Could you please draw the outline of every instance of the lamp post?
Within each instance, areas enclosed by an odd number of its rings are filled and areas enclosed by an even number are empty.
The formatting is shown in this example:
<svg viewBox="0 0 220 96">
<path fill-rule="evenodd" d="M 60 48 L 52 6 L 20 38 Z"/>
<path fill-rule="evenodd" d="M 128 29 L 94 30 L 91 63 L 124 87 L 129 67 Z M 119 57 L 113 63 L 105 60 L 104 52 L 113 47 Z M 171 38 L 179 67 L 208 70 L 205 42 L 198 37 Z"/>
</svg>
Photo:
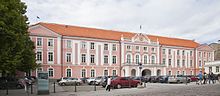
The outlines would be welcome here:
<svg viewBox="0 0 220 96">
<path fill-rule="evenodd" d="M 140 78 L 140 82 L 142 85 L 142 81 L 141 74 L 142 72 L 141 71 L 142 67 L 142 63 L 138 63 L 139 68 L 140 72 L 139 74 Z"/>
</svg>

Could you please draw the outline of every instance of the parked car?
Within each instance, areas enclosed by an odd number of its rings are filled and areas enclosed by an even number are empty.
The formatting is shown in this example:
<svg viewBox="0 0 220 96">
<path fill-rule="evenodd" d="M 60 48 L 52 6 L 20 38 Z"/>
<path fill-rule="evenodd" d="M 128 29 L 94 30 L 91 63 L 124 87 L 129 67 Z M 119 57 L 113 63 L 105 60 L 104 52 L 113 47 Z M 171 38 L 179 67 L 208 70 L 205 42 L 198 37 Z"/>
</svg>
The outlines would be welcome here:
<svg viewBox="0 0 220 96">
<path fill-rule="evenodd" d="M 84 77 L 79 79 L 84 83 L 86 83 L 88 81 L 86 80 L 90 78 L 87 77 Z"/>
<path fill-rule="evenodd" d="M 12 89 L 17 88 L 15 89 L 20 89 L 24 88 L 24 83 L 21 81 L 24 79 L 19 79 L 11 77 L 6 77 L 8 78 L 4 77 L 0 77 L 0 89 L 5 89 L 6 87 L 6 81 L 7 79 L 7 84 L 8 88 Z"/>
<path fill-rule="evenodd" d="M 117 89 L 124 87 L 129 87 L 129 86 L 133 87 L 137 87 L 138 85 L 139 83 L 140 85 L 140 81 L 138 80 L 133 80 L 129 77 L 118 77 L 112 80 L 111 81 L 111 86 L 115 88 L 119 88 Z"/>
<path fill-rule="evenodd" d="M 186 77 L 190 78 L 190 82 L 197 82 L 199 78 L 197 77 L 199 76 L 189 75 Z"/>
<path fill-rule="evenodd" d="M 187 78 L 186 80 L 186 76 L 182 75 L 172 75 L 174 76 L 169 76 L 168 81 L 168 83 L 181 83 L 190 82 L 190 78 Z"/>
<path fill-rule="evenodd" d="M 87 79 L 87 83 L 90 85 L 94 84 L 95 80 L 95 77 L 91 77 Z"/>
<path fill-rule="evenodd" d="M 142 82 L 146 82 L 146 79 L 142 76 L 139 76 L 131 78 L 134 80 L 138 80 Z"/>
<path fill-rule="evenodd" d="M 59 82 L 60 82 L 60 81 L 68 79 L 68 77 L 61 77 L 61 78 L 56 81 Z"/>
<path fill-rule="evenodd" d="M 150 80 L 148 80 L 152 83 L 158 83 L 160 79 L 160 76 L 150 76 Z"/>
<path fill-rule="evenodd" d="M 162 76 L 159 78 L 159 82 L 162 83 L 168 83 L 168 80 L 169 76 Z"/>
<path fill-rule="evenodd" d="M 78 85 L 78 86 L 82 84 L 82 81 L 80 79 L 76 78 L 64 78 L 66 79 L 62 79 L 61 82 L 60 80 L 58 84 L 62 86 L 69 85 Z"/>
</svg>

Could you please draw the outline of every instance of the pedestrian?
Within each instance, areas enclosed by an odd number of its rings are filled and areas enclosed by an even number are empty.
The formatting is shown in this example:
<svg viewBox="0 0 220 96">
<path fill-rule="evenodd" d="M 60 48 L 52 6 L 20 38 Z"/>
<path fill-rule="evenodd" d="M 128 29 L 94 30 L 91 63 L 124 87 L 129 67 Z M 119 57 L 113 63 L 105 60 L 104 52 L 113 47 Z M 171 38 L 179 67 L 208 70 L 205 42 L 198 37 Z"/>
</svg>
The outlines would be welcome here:
<svg viewBox="0 0 220 96">
<path fill-rule="evenodd" d="M 106 87 L 107 85 L 106 90 L 106 91 L 110 91 L 111 85 L 110 87 L 111 83 L 111 79 L 110 76 L 108 76 L 107 83 Z"/>
<path fill-rule="evenodd" d="M 208 74 L 207 76 L 206 72 L 204 72 L 203 79 L 204 80 L 203 83 L 204 84 L 208 83 L 207 82 Z"/>
<path fill-rule="evenodd" d="M 209 71 L 208 78 L 209 84 L 210 84 L 212 77 L 210 72 Z"/>
<path fill-rule="evenodd" d="M 215 74 L 214 75 L 212 71 L 211 74 L 210 73 L 212 83 L 214 84 L 215 82 L 216 77 Z"/>
<path fill-rule="evenodd" d="M 202 82 L 203 78 L 202 72 L 199 72 L 198 76 L 199 78 L 198 77 L 199 80 L 198 85 L 201 84 L 202 86 Z"/>
</svg>

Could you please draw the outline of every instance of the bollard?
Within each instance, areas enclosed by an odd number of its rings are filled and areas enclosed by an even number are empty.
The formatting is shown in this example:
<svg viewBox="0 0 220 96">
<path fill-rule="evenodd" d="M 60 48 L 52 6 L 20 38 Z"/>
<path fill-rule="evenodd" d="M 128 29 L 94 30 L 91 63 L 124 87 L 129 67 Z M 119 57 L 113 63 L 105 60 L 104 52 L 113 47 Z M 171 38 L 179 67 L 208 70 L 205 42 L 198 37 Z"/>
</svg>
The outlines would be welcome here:
<svg viewBox="0 0 220 96">
<path fill-rule="evenodd" d="M 96 82 L 94 80 L 94 91 L 96 91 Z"/>
<path fill-rule="evenodd" d="M 187 79 L 187 75 L 186 77 L 186 86 L 188 81 Z"/>
<path fill-rule="evenodd" d="M 77 92 L 76 85 L 76 80 L 74 85 L 75 87 L 74 93 L 75 92 Z"/>
<path fill-rule="evenodd" d="M 6 95 L 8 95 L 8 81 L 6 79 Z"/>
<path fill-rule="evenodd" d="M 54 94 L 55 92 L 55 81 L 54 83 Z"/>
<path fill-rule="evenodd" d="M 33 94 L 33 86 L 32 85 L 34 84 L 31 84 L 31 94 Z"/>
</svg>

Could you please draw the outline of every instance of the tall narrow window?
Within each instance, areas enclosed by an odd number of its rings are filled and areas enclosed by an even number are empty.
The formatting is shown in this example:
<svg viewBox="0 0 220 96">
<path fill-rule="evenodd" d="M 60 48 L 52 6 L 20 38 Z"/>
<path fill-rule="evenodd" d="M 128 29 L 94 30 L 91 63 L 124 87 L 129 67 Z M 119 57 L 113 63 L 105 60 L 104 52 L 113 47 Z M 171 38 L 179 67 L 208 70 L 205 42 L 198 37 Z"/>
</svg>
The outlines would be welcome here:
<svg viewBox="0 0 220 96">
<path fill-rule="evenodd" d="M 71 48 L 72 46 L 71 47 L 72 43 L 71 40 L 67 40 L 67 48 Z"/>
<path fill-rule="evenodd" d="M 108 76 L 108 70 L 104 70 L 104 76 Z"/>
<path fill-rule="evenodd" d="M 169 55 L 171 55 L 171 49 L 169 49 L 168 52 Z"/>
<path fill-rule="evenodd" d="M 177 66 L 180 66 L 180 61 L 181 60 L 177 59 Z"/>
<path fill-rule="evenodd" d="M 49 77 L 53 77 L 54 75 L 54 70 L 51 68 L 49 68 L 48 71 L 48 75 Z"/>
<path fill-rule="evenodd" d="M 183 49 L 182 54 L 183 55 L 185 55 L 185 51 Z"/>
<path fill-rule="evenodd" d="M 81 58 L 81 62 L 84 63 L 86 62 L 86 54 L 82 54 Z"/>
<path fill-rule="evenodd" d="M 113 44 L 112 46 L 112 50 L 115 51 L 117 50 L 116 44 Z"/>
<path fill-rule="evenodd" d="M 86 77 L 86 71 L 87 70 L 83 69 L 81 71 L 81 77 Z"/>
<path fill-rule="evenodd" d="M 42 61 L 42 52 L 40 51 L 38 51 L 36 55 L 37 55 L 36 58 L 37 56 L 37 61 Z"/>
<path fill-rule="evenodd" d="M 108 44 L 104 44 L 104 50 L 108 50 Z"/>
<path fill-rule="evenodd" d="M 136 46 L 136 51 L 140 51 L 140 47 L 138 46 Z"/>
<path fill-rule="evenodd" d="M 37 38 L 37 46 L 42 46 L 42 38 Z"/>
<path fill-rule="evenodd" d="M 182 60 L 182 66 L 185 66 L 185 60 Z"/>
<path fill-rule="evenodd" d="M 190 52 L 190 56 L 194 55 L 193 54 L 191 50 Z"/>
<path fill-rule="evenodd" d="M 91 43 L 90 44 L 90 49 L 94 49 L 95 43 L 93 42 Z"/>
<path fill-rule="evenodd" d="M 166 59 L 164 57 L 162 62 L 164 63 L 162 64 L 166 64 Z"/>
<path fill-rule="evenodd" d="M 113 56 L 112 59 L 112 64 L 116 64 L 116 56 Z"/>
<path fill-rule="evenodd" d="M 171 65 L 171 59 L 169 59 L 168 62 L 169 65 Z"/>
<path fill-rule="evenodd" d="M 95 70 L 93 69 L 91 69 L 90 77 L 91 75 L 91 77 L 95 77 Z"/>
<path fill-rule="evenodd" d="M 177 50 L 177 55 L 179 55 L 180 54 L 180 50 Z"/>
<path fill-rule="evenodd" d="M 216 72 L 219 72 L 219 66 L 216 66 Z"/>
<path fill-rule="evenodd" d="M 131 50 L 131 46 L 129 45 L 126 46 L 126 47 L 129 52 Z"/>
<path fill-rule="evenodd" d="M 192 67 L 192 65 L 193 61 L 191 59 L 190 61 L 190 67 Z"/>
<path fill-rule="evenodd" d="M 148 59 L 147 55 L 144 55 L 144 64 L 147 64 L 148 63 Z"/>
<path fill-rule="evenodd" d="M 111 71 L 113 72 L 112 75 L 115 76 L 117 75 L 116 70 Z"/>
<path fill-rule="evenodd" d="M 202 64 L 200 60 L 199 63 L 199 67 L 202 67 Z"/>
<path fill-rule="evenodd" d="M 163 49 L 162 52 L 164 54 L 166 54 L 166 49 Z"/>
<path fill-rule="evenodd" d="M 71 62 L 71 53 L 67 53 L 66 56 L 66 62 Z"/>
<path fill-rule="evenodd" d="M 53 52 L 48 52 L 48 61 L 52 62 L 53 60 Z"/>
<path fill-rule="evenodd" d="M 136 57 L 136 64 L 139 64 L 139 59 L 140 61 L 139 56 L 139 55 L 134 56 Z"/>
<path fill-rule="evenodd" d="M 151 63 L 154 64 L 155 62 L 155 56 L 152 56 L 151 59 Z"/>
<path fill-rule="evenodd" d="M 151 51 L 154 52 L 155 52 L 155 48 L 151 48 Z"/>
<path fill-rule="evenodd" d="M 71 77 L 72 73 L 71 74 L 71 69 L 67 69 L 66 72 L 67 77 Z"/>
<path fill-rule="evenodd" d="M 82 49 L 86 49 L 86 42 L 81 42 L 81 47 Z"/>
<path fill-rule="evenodd" d="M 131 55 L 129 54 L 127 54 L 127 63 L 130 64 L 131 62 Z"/>
<path fill-rule="evenodd" d="M 48 46 L 53 46 L 53 39 L 48 39 Z"/>
<path fill-rule="evenodd" d="M 145 46 L 144 49 L 145 53 L 146 52 L 148 51 L 148 47 Z"/>
<path fill-rule="evenodd" d="M 95 55 L 91 55 L 91 59 L 90 57 L 91 60 L 91 63 L 95 63 Z"/>
<path fill-rule="evenodd" d="M 108 56 L 106 54 L 104 57 L 104 63 L 107 64 L 108 64 Z"/>
</svg>

